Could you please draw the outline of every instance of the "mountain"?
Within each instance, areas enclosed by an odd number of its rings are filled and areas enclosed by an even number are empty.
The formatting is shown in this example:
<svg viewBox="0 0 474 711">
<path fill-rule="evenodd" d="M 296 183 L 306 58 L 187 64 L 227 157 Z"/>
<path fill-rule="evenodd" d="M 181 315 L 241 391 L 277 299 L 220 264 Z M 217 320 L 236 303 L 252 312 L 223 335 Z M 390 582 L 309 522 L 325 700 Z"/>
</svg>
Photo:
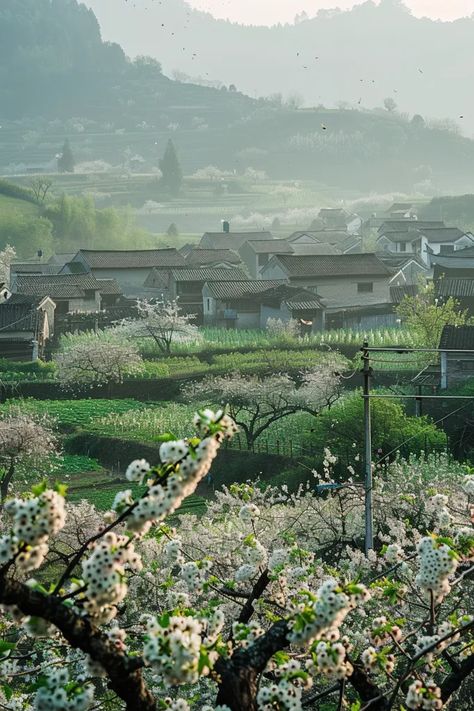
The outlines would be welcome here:
<svg viewBox="0 0 474 711">
<path fill-rule="evenodd" d="M 235 84 L 240 90 L 251 95 L 268 95 L 277 93 L 301 95 L 307 105 L 336 105 L 342 101 L 371 108 L 381 106 L 385 97 L 393 97 L 401 110 L 440 118 L 447 117 L 456 120 L 467 133 L 474 133 L 474 94 L 468 90 L 474 79 L 474 63 L 471 56 L 471 42 L 474 31 L 474 17 L 442 22 L 413 16 L 400 0 L 382 0 L 379 5 L 369 1 L 355 7 L 350 11 L 320 11 L 317 17 L 296 24 L 271 27 L 250 27 L 215 19 L 209 14 L 190 9 L 185 0 L 136 0 L 132 3 L 121 0 L 83 0 L 96 10 L 106 36 L 118 40 L 130 55 L 147 54 L 158 57 L 168 75 L 177 70 L 190 76 L 217 79 L 226 84 Z"/>
<path fill-rule="evenodd" d="M 186 175 L 210 164 L 240 174 L 250 167 L 265 172 L 274 179 L 309 179 L 322 186 L 342 187 L 357 191 L 409 191 L 421 189 L 468 192 L 474 189 L 474 142 L 452 131 L 427 125 L 422 116 L 406 117 L 392 110 L 338 109 L 300 109 L 277 98 L 254 100 L 232 87 L 216 89 L 173 80 L 164 75 L 157 60 L 141 57 L 132 62 L 118 44 L 104 42 L 94 13 L 76 0 L 1 0 L 0 15 L 0 171 L 11 174 L 43 171 L 45 166 L 52 166 L 65 138 L 69 138 L 76 162 L 105 161 L 126 171 L 153 172 L 170 136 L 176 145 Z M 252 55 L 252 49 L 244 44 L 235 48 L 235 70 Z M 172 0 L 176 7 L 187 8 L 180 0 Z M 365 6 L 364 12 L 373 12 L 373 6 Z M 175 54 L 180 45 L 175 37 Z M 157 41 L 156 53 L 163 44 Z M 399 58 L 404 50 L 397 48 Z"/>
</svg>

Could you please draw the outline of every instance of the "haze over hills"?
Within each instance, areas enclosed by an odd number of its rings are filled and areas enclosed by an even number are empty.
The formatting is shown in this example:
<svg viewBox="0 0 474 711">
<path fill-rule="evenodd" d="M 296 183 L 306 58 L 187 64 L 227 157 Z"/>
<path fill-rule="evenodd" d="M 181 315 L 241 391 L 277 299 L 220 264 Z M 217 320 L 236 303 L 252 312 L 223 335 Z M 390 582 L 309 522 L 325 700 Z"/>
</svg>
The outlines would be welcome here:
<svg viewBox="0 0 474 711">
<path fill-rule="evenodd" d="M 410 190 L 425 186 L 434 191 L 467 191 L 473 189 L 474 142 L 451 131 L 427 125 L 422 116 L 404 116 L 389 110 L 367 111 L 361 106 L 343 109 L 297 109 L 278 100 L 255 100 L 229 86 L 217 89 L 172 80 L 162 73 L 159 63 L 144 58 L 131 62 L 118 44 L 103 43 L 97 17 L 76 0 L 5 0 L 0 12 L 0 170 L 12 174 L 19 163 L 28 171 L 51 162 L 66 137 L 70 138 L 77 161 L 106 161 L 113 166 L 129 165 L 131 156 L 143 172 L 153 172 L 169 138 L 173 137 L 186 174 L 210 165 L 242 174 L 249 168 L 264 171 L 270 178 L 287 180 L 309 179 L 325 185 L 361 190 Z M 256 52 L 242 50 L 246 43 L 234 47 L 235 57 L 250 64 Z M 357 11 L 363 13 L 380 12 L 368 4 Z M 173 7 L 186 11 L 182 0 L 173 0 Z M 174 57 L 179 54 L 178 36 L 174 38 Z M 335 97 L 341 87 L 335 83 Z M 210 20 L 201 14 L 200 21 Z"/>
<path fill-rule="evenodd" d="M 378 6 L 370 0 L 347 12 L 321 11 L 317 17 L 297 24 L 271 27 L 251 27 L 218 20 L 209 14 L 191 9 L 185 0 L 136 0 L 132 3 L 121 0 L 84 0 L 97 12 L 105 37 L 119 41 L 129 55 L 148 54 L 159 59 L 168 75 L 178 70 L 192 77 L 220 80 L 225 84 L 234 84 L 241 90 L 252 95 L 299 94 L 308 105 L 324 104 L 334 106 L 343 101 L 368 107 L 381 106 L 385 97 L 392 96 L 401 110 L 440 118 L 448 116 L 458 122 L 467 134 L 474 133 L 474 94 L 466 90 L 474 81 L 474 66 L 471 55 L 471 43 L 474 30 L 474 17 L 459 19 L 454 22 L 441 22 L 413 16 L 399 0 L 383 0 Z"/>
</svg>

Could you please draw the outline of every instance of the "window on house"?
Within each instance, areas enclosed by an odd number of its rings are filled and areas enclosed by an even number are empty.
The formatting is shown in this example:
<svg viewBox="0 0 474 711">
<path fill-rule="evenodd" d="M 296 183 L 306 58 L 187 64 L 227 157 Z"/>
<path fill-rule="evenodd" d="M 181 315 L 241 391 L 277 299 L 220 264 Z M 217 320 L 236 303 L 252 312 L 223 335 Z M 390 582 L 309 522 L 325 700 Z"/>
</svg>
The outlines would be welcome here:
<svg viewBox="0 0 474 711">
<path fill-rule="evenodd" d="M 357 292 L 360 293 L 373 293 L 373 282 L 363 282 L 357 284 Z"/>
<path fill-rule="evenodd" d="M 210 312 L 211 310 L 211 300 L 210 298 L 206 298 L 206 306 L 207 312 Z"/>
<path fill-rule="evenodd" d="M 258 266 L 261 267 L 265 266 L 268 263 L 269 259 L 269 255 L 267 254 L 259 254 L 258 257 Z"/>
<path fill-rule="evenodd" d="M 402 252 L 406 252 L 407 248 L 407 246 L 405 242 L 401 242 L 400 245 L 400 251 Z"/>
</svg>

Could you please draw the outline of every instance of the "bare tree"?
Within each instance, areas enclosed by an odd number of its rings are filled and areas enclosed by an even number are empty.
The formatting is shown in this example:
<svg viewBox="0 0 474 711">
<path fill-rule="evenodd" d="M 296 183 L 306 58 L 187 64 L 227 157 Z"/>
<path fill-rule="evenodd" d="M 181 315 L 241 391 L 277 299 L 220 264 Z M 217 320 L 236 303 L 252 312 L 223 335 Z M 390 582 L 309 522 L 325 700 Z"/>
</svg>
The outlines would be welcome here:
<svg viewBox="0 0 474 711">
<path fill-rule="evenodd" d="M 46 177 L 42 176 L 38 176 L 32 180 L 30 186 L 36 200 L 40 203 L 44 203 L 46 199 L 48 193 L 51 189 L 53 184 L 52 180 Z"/>
</svg>

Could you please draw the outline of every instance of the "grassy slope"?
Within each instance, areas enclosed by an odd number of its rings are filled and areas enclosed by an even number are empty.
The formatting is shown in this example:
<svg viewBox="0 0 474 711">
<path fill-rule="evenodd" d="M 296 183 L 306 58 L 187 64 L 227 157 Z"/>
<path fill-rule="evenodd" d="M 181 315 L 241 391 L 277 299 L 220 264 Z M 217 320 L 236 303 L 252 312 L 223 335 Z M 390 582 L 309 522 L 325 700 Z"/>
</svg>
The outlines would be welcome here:
<svg viewBox="0 0 474 711">
<path fill-rule="evenodd" d="M 0 215 L 7 216 L 10 214 L 16 214 L 21 213 L 25 215 L 33 217 L 39 215 L 39 209 L 37 206 L 30 202 L 19 199 L 8 197 L 0 194 Z"/>
</svg>

